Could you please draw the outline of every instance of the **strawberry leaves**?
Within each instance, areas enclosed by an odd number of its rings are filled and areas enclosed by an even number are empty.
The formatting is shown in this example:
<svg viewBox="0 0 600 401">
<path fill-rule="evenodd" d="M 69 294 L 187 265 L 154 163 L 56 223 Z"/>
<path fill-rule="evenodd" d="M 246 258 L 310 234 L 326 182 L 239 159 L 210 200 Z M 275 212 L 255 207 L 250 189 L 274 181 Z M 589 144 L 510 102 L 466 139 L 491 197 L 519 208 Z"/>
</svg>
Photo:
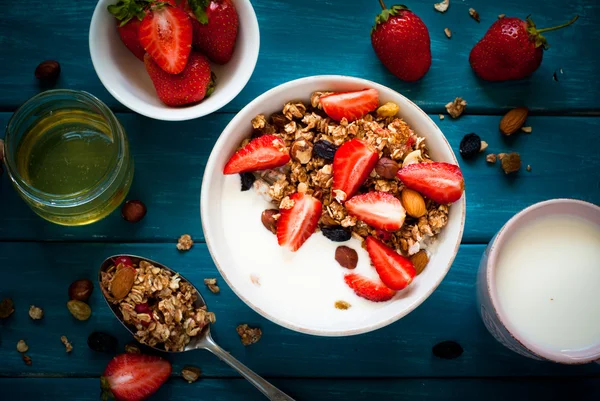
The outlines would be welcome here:
<svg viewBox="0 0 600 401">
<path fill-rule="evenodd" d="M 202 24 L 206 25 L 208 22 L 208 17 L 206 12 L 206 8 L 208 7 L 210 0 L 187 0 L 188 5 L 194 14 L 197 20 Z"/>
<path fill-rule="evenodd" d="M 145 8 L 152 3 L 152 0 L 119 0 L 118 3 L 110 5 L 107 8 L 110 13 L 118 20 L 121 21 L 120 26 L 123 26 L 128 23 L 131 19 L 136 18 L 141 21 L 146 14 Z"/>
</svg>

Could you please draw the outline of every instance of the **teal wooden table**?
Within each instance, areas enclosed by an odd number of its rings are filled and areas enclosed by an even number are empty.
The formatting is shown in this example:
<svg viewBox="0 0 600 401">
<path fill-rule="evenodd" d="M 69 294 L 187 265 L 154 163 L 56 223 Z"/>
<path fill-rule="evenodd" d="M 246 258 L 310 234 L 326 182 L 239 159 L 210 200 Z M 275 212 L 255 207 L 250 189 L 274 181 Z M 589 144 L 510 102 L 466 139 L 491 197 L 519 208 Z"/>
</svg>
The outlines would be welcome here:
<svg viewBox="0 0 600 401">
<path fill-rule="evenodd" d="M 434 117 L 457 153 L 460 140 L 468 132 L 478 132 L 493 153 L 516 151 L 530 168 L 510 177 L 480 157 L 472 162 L 461 162 L 466 181 L 467 219 L 462 246 L 448 275 L 432 296 L 419 308 L 395 324 L 369 334 L 345 338 L 321 338 L 298 334 L 266 321 L 241 302 L 221 279 L 221 292 L 206 299 L 219 318 L 213 330 L 218 343 L 298 400 L 441 400 L 600 399 L 600 366 L 562 366 L 525 359 L 500 346 L 487 332 L 477 316 L 474 286 L 477 265 L 486 243 L 513 214 L 534 202 L 559 197 L 572 197 L 600 204 L 600 29 L 600 4 L 595 0 L 549 1 L 521 0 L 451 0 L 450 10 L 443 15 L 433 10 L 434 0 L 411 0 L 409 5 L 429 26 L 434 64 L 420 83 L 401 83 L 381 66 L 371 49 L 369 31 L 379 7 L 377 0 L 253 0 L 261 31 L 261 50 L 256 70 L 243 92 L 220 112 L 193 121 L 172 123 L 154 121 L 128 111 L 105 91 L 92 68 L 87 45 L 89 23 L 95 4 L 94 0 L 3 1 L 0 16 L 0 123 L 4 126 L 16 107 L 41 90 L 32 73 L 40 60 L 57 59 L 63 71 L 55 87 L 81 89 L 95 94 L 114 109 L 128 132 L 137 169 L 129 197 L 143 200 L 148 206 L 148 216 L 138 224 L 125 223 L 117 212 L 95 225 L 69 229 L 46 223 L 31 212 L 13 191 L 5 174 L 0 180 L 0 298 L 11 297 L 15 303 L 15 314 L 0 323 L 0 400 L 98 400 L 100 375 L 111 356 L 95 353 L 86 346 L 87 335 L 96 329 L 114 334 L 122 346 L 131 339 L 105 306 L 97 288 L 91 300 L 93 315 L 87 322 L 75 321 L 65 307 L 69 282 L 82 277 L 93 279 L 104 257 L 120 252 L 145 255 L 176 268 L 195 283 L 218 275 L 203 240 L 199 211 L 200 180 L 211 149 L 223 128 L 245 104 L 268 89 L 295 78 L 318 74 L 347 74 L 382 83 L 406 95 Z M 531 13 L 539 26 L 550 26 L 579 14 L 581 18 L 570 28 L 547 34 L 551 45 L 540 69 L 528 80 L 504 83 L 486 83 L 475 79 L 468 64 L 469 50 L 501 13 L 522 18 Z M 199 351 L 171 357 L 174 375 L 152 400 L 263 400 L 262 396 L 237 374 L 208 353 Z M 527 123 L 534 131 L 506 141 L 498 132 L 499 117 L 513 106 L 526 105 L 532 110 Z M 240 322 L 262 327 L 264 335 L 260 342 L 245 349 L 234 329 Z M 444 340 L 456 340 L 465 351 L 455 360 L 442 360 L 432 355 L 432 346 Z M 459 95 L 469 102 L 465 115 L 456 120 L 438 118 L 445 104 Z M 204 378 L 192 385 L 177 376 L 185 364 L 201 366 Z M 187 232 L 197 241 L 191 252 L 179 253 L 175 247 L 177 237 Z M 18 339 L 26 339 L 33 365 L 26 367 L 15 347 Z M 45 319 L 32 322 L 27 313 L 30 303 L 44 308 Z M 68 355 L 59 338 L 66 334 L 75 349 Z M 471 6 L 481 14 L 481 24 L 473 20 L 467 12 Z M 450 40 L 443 33 L 445 26 L 454 32 Z"/>
</svg>

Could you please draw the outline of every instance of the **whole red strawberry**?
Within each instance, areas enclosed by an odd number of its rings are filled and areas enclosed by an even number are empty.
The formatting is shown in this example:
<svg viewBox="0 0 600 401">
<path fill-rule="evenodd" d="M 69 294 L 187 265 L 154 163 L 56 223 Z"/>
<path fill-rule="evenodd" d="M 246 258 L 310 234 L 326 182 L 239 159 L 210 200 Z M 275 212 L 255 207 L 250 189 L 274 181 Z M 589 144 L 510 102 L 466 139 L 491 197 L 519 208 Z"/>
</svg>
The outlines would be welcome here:
<svg viewBox="0 0 600 401">
<path fill-rule="evenodd" d="M 170 74 L 163 70 L 153 59 L 148 53 L 144 59 L 147 71 L 155 87 L 158 96 L 162 102 L 169 106 L 180 106 L 201 101 L 213 92 L 215 84 L 215 77 L 211 72 L 210 65 L 206 57 L 198 52 L 192 51 L 189 56 L 189 60 L 183 71 L 178 74 Z"/>
<path fill-rule="evenodd" d="M 373 48 L 378 58 L 394 75 L 404 81 L 417 81 L 425 75 L 431 66 L 430 36 L 427 28 L 421 19 L 404 5 L 397 5 L 387 9 L 384 3 L 380 0 L 383 11 L 376 18 L 376 23 L 371 32 L 371 40 Z"/>
<path fill-rule="evenodd" d="M 239 23 L 239 19 L 235 7 L 230 0 L 183 0 L 180 6 L 190 14 L 193 18 L 193 46 L 202 52 L 212 61 L 218 64 L 226 64 L 232 57 L 238 33 Z"/>
<path fill-rule="evenodd" d="M 502 18 L 493 23 L 484 36 L 473 48 L 470 54 L 469 61 L 473 70 L 480 78 L 490 81 L 501 81 L 522 79 L 532 74 L 541 64 L 544 50 L 548 48 L 547 41 L 541 33 L 566 27 L 576 21 L 577 16 L 567 23 L 556 27 L 541 29 L 537 29 L 534 23 L 528 16 L 525 21 L 518 18 L 508 17 Z"/>
</svg>

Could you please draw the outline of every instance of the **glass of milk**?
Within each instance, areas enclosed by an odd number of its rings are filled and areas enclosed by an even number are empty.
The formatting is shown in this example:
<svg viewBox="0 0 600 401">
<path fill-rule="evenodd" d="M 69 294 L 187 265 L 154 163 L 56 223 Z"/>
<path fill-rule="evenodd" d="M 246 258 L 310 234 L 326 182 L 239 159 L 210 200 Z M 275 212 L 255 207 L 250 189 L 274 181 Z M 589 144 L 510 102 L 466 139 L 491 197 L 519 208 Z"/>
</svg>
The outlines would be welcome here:
<svg viewBox="0 0 600 401">
<path fill-rule="evenodd" d="M 516 353 L 535 359 L 567 364 L 580 364 L 600 360 L 600 207 L 586 202 L 569 199 L 555 199 L 533 205 L 520 212 L 507 222 L 491 241 L 481 259 L 477 282 L 479 312 L 488 331 L 501 343 Z"/>
</svg>

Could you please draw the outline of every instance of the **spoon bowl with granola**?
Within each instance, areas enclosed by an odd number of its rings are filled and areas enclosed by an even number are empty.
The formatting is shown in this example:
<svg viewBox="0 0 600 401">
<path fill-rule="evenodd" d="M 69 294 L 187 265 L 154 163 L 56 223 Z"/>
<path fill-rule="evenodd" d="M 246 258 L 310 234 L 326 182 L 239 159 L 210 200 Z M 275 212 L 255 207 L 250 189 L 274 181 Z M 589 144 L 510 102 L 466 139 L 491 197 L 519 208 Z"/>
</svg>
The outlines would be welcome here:
<svg viewBox="0 0 600 401">
<path fill-rule="evenodd" d="M 99 282 L 103 295 L 110 309 L 137 341 L 159 351 L 176 353 L 200 349 L 208 350 L 235 369 L 265 395 L 268 399 L 280 401 L 293 401 L 293 399 L 282 392 L 248 368 L 216 344 L 210 333 L 210 325 L 216 321 L 215 314 L 208 311 L 205 301 L 200 292 L 187 280 L 178 273 L 157 262 L 134 255 L 118 255 L 107 258 L 100 267 Z"/>
<path fill-rule="evenodd" d="M 226 127 L 213 149 L 205 171 L 201 195 L 201 217 L 207 245 L 222 276 L 240 298 L 258 313 L 280 325 L 303 333 L 327 336 L 343 336 L 364 333 L 387 325 L 410 313 L 432 293 L 448 272 L 460 244 L 465 218 L 464 179 L 456 158 L 445 137 L 431 118 L 407 98 L 388 88 L 367 80 L 342 76 L 315 76 L 292 81 L 270 90 L 247 105 Z"/>
</svg>

